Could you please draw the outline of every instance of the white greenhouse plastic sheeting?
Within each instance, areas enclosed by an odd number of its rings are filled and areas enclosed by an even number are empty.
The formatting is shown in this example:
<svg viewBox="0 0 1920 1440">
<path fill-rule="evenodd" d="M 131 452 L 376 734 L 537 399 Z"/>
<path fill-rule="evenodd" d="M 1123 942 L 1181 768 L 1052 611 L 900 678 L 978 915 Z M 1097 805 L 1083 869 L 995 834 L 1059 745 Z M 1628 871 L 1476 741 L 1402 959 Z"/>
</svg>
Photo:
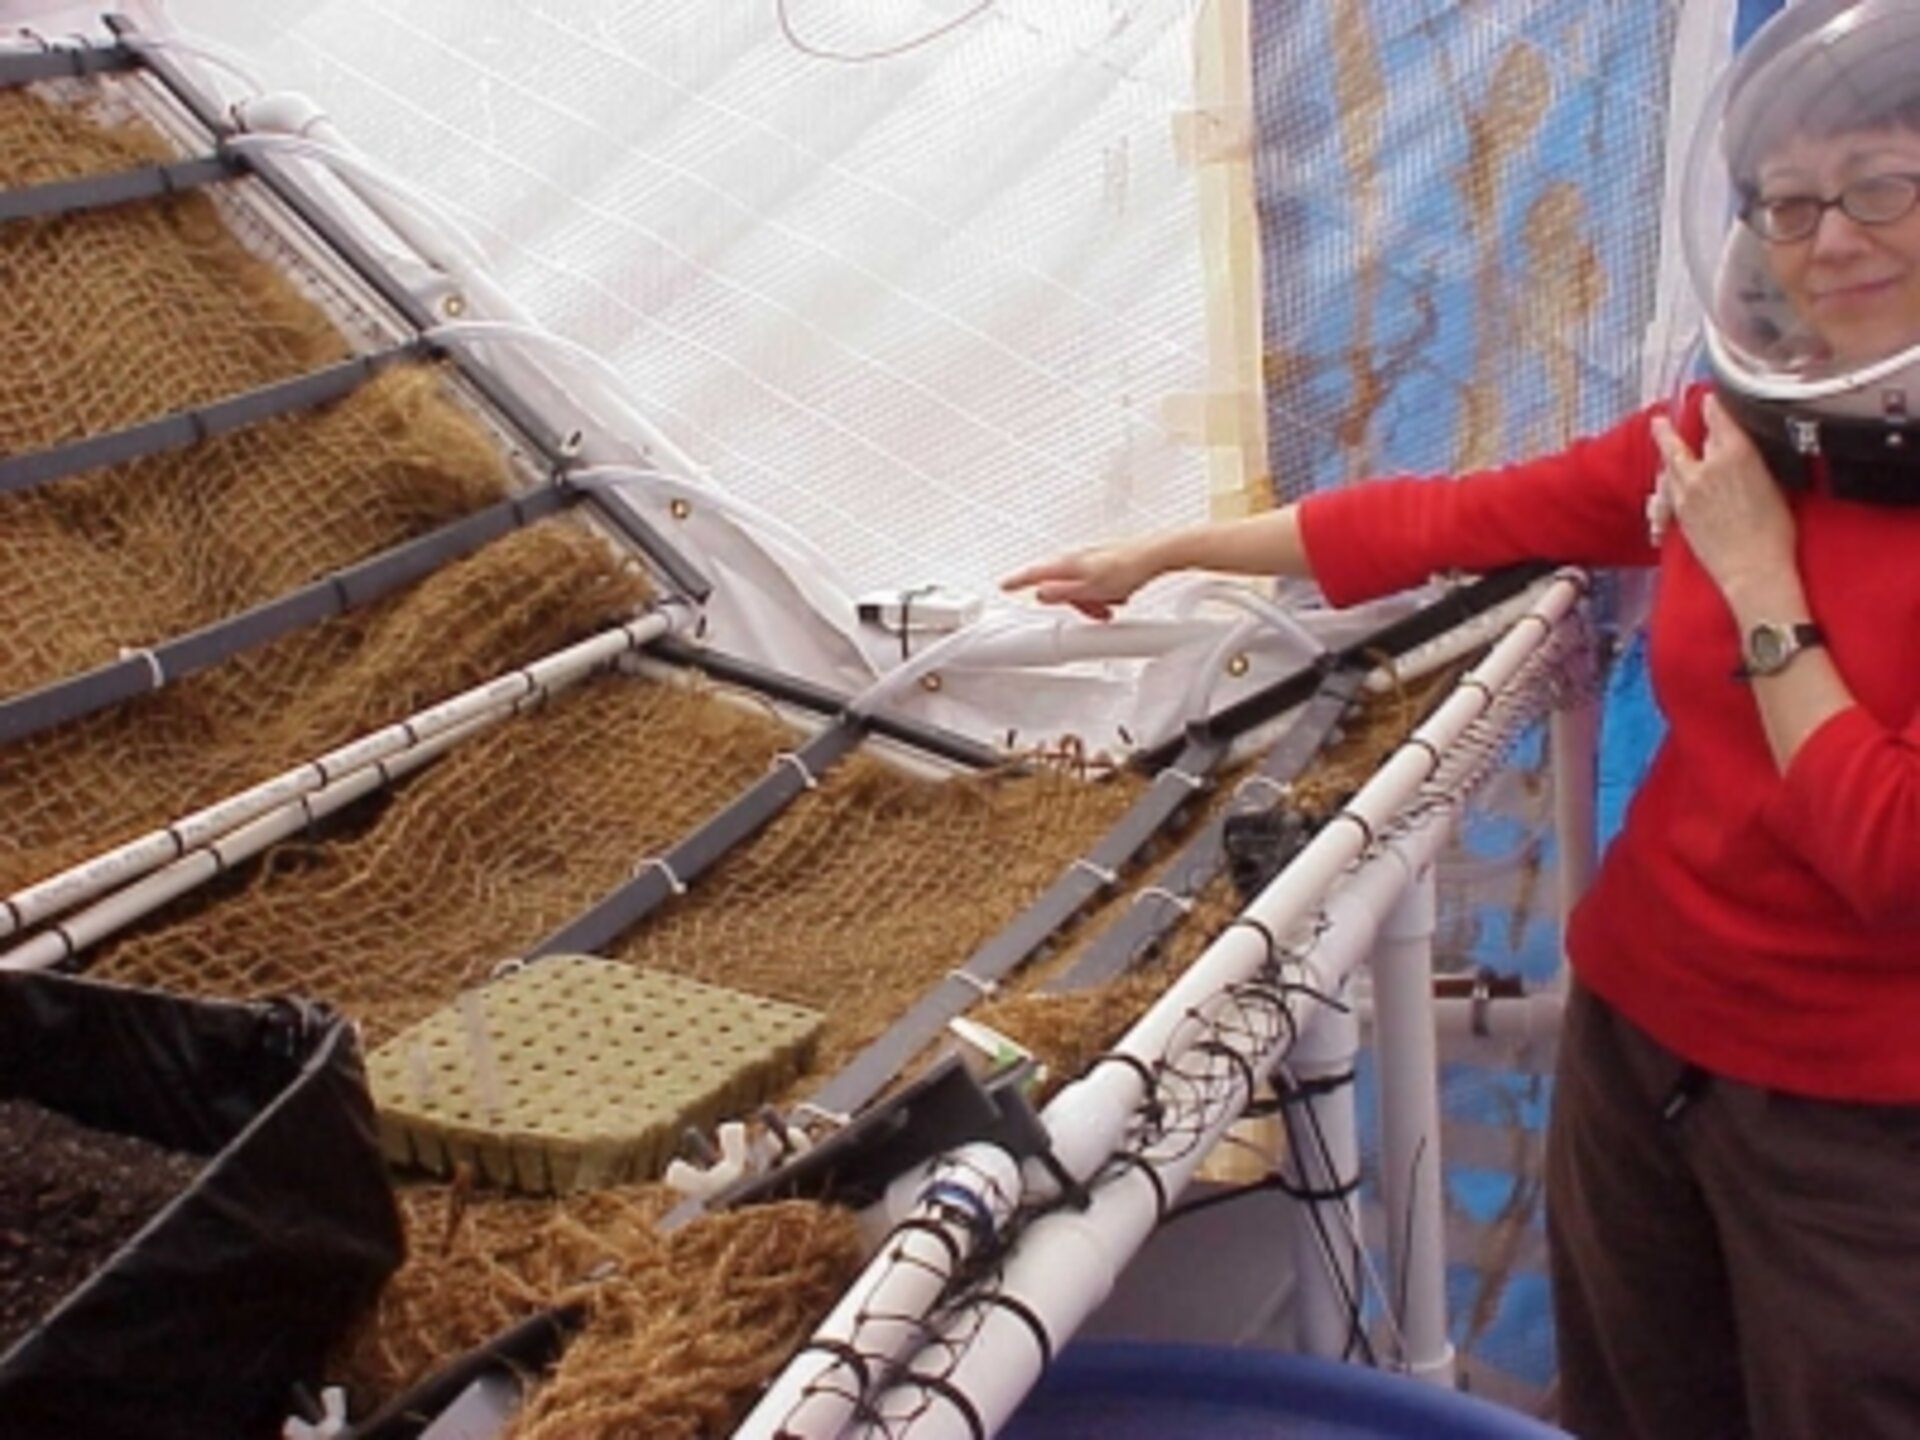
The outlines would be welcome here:
<svg viewBox="0 0 1920 1440">
<path fill-rule="evenodd" d="M 1192 0 L 1006 0 L 982 10 L 971 0 L 882 6 L 593 0 L 366 0 L 262 6 L 243 0 L 167 0 L 179 26 L 242 50 L 267 86 L 316 96 L 345 133 L 465 226 L 504 287 L 542 323 L 613 362 L 642 409 L 731 492 L 772 511 L 810 539 L 858 590 L 938 582 L 981 593 L 1016 563 L 1062 543 L 1200 517 L 1206 505 L 1202 452 L 1170 443 L 1158 418 L 1164 397 L 1205 386 L 1203 275 L 1191 178 L 1175 161 L 1172 115 L 1190 102 Z M 930 43 L 868 61 L 827 60 L 800 47 L 859 54 L 901 46 L 969 9 L 980 12 Z"/>
<path fill-rule="evenodd" d="M 806 0 L 511 3 L 507 0 L 316 0 L 262 7 L 239 0 L 150 0 L 125 6 L 150 31 L 176 28 L 228 48 L 265 88 L 310 94 L 347 139 L 454 222 L 513 312 L 478 306 L 464 318 L 528 320 L 612 365 L 628 408 L 606 407 L 607 378 L 548 352 L 512 356 L 553 407 L 577 399 L 610 440 L 594 461 L 668 470 L 623 488 L 655 524 L 678 497 L 693 513 L 671 536 L 718 582 L 708 635 L 717 645 L 893 707 L 994 741 L 1075 731 L 1093 748 L 1157 738 L 1380 620 L 1293 607 L 1311 634 L 1227 603 L 1195 582 L 1165 582 L 1121 624 L 1102 628 L 994 599 L 993 579 L 1019 562 L 1099 537 L 1202 518 L 1208 505 L 1206 452 L 1176 440 L 1164 407 L 1208 390 L 1207 284 L 1199 199 L 1174 150 L 1175 115 L 1192 107 L 1196 0 L 955 0 L 884 7 Z M 1442 914 L 1442 939 L 1476 960 L 1558 960 L 1551 867 L 1542 863 L 1544 755 L 1536 747 L 1493 780 L 1467 824 L 1471 897 Z M 978 638 L 1006 647 L 984 672 L 943 663 L 938 693 L 915 684 L 931 658 L 853 620 L 860 593 L 930 583 L 974 593 L 990 603 Z M 1671 366 L 1669 323 L 1626 334 L 1608 317 L 1609 361 L 1580 371 L 1610 402 L 1639 387 L 1633 356 Z M 92 31 L 99 7 L 0 2 L 0 22 Z M 1014 675 L 1006 651 L 1030 651 L 1045 668 Z M 1243 674 L 1220 663 L 1235 647 L 1255 655 Z M 1517 1400 L 1541 1377 L 1515 1362 Z M 1718 33 L 1732 0 L 1710 0 Z M 1382 3 L 1404 21 L 1417 5 Z"/>
<path fill-rule="evenodd" d="M 1308 628 L 1268 626 L 1175 580 L 1151 587 L 1116 633 L 1001 600 L 994 581 L 1018 563 L 1096 538 L 1201 518 L 1207 510 L 1206 451 L 1175 439 L 1162 410 L 1207 384 L 1206 273 L 1194 183 L 1175 155 L 1175 115 L 1192 102 L 1193 1 L 912 6 L 882 22 L 808 0 L 715 11 L 711 4 L 317 4 L 266 10 L 225 0 L 170 0 L 133 11 L 209 47 L 208 73 L 237 97 L 253 87 L 312 95 L 329 118 L 325 134 L 351 145 L 447 221 L 449 268 L 480 274 L 500 304 L 469 300 L 456 327 L 500 319 L 529 322 L 592 359 L 476 334 L 489 365 L 550 396 L 553 419 L 575 405 L 588 432 L 614 437 L 590 457 L 665 471 L 620 488 L 717 582 L 702 633 L 715 646 L 858 695 L 923 646 L 854 619 L 862 595 L 937 584 L 1028 618 L 1049 673 L 945 659 L 939 685 L 889 693 L 893 706 L 986 740 L 1024 744 L 1071 734 L 1091 752 L 1127 750 L 1294 670 L 1318 648 L 1370 630 L 1394 603 L 1345 616 L 1299 606 Z M 49 33 L 90 10 L 36 10 Z"/>
</svg>

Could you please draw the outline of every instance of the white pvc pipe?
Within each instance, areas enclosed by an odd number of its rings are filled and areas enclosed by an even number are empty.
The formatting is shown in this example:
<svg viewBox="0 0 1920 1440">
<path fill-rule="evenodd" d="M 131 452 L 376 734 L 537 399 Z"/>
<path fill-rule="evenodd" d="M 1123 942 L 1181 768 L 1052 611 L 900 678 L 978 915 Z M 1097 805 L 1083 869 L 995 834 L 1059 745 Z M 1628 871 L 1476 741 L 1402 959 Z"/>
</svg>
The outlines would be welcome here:
<svg viewBox="0 0 1920 1440">
<path fill-rule="evenodd" d="M 79 864 L 0 899 L 0 940 L 133 881 L 247 822 L 327 786 L 346 774 L 377 764 L 426 739 L 535 694 L 556 690 L 666 633 L 676 623 L 663 610 L 603 632 L 452 697 Z"/>
<path fill-rule="evenodd" d="M 1455 1355 L 1448 1331 L 1437 1051 L 1433 1011 L 1432 942 L 1435 926 L 1434 883 L 1430 864 L 1415 876 L 1385 918 L 1371 962 L 1374 989 L 1376 1070 L 1378 1075 L 1383 1205 L 1387 1220 L 1388 1296 L 1404 1345 L 1404 1364 L 1411 1375 L 1449 1389 L 1455 1382 Z"/>
<path fill-rule="evenodd" d="M 1182 1069 L 1203 1075 L 1195 1084 L 1159 1095 L 1167 1118 L 1161 1133 L 1179 1137 L 1159 1153 L 1152 1149 L 1095 1186 L 1087 1210 L 1056 1209 L 1028 1226 L 1003 1264 L 995 1295 L 1013 1305 L 980 1299 L 944 1317 L 934 1336 L 895 1382 L 872 1400 L 873 1424 L 845 1432 L 858 1440 L 973 1440 L 975 1418 L 987 1435 L 1004 1426 L 1039 1376 L 1045 1356 L 1034 1337 L 1033 1322 L 1045 1329 L 1048 1352 L 1057 1352 L 1110 1290 L 1114 1279 L 1151 1233 L 1162 1193 L 1170 1203 L 1181 1193 L 1204 1157 L 1245 1107 L 1247 1076 L 1266 1072 L 1286 1053 L 1292 1038 L 1283 1031 L 1259 1048 L 1236 1059 L 1216 1048 L 1186 1053 Z M 1384 909 L 1414 873 L 1430 864 L 1447 828 L 1431 819 L 1389 840 L 1357 870 L 1328 907 L 1330 922 L 1305 958 L 1305 982 L 1322 993 L 1335 993 L 1364 958 Z M 1213 1117 L 1191 1134 L 1183 1121 L 1197 1111 Z M 1247 1036 L 1224 1030 L 1210 1038 L 1228 1047 Z M 965 1396 L 965 1410 L 952 1399 Z"/>
<path fill-rule="evenodd" d="M 1087 1210 L 1057 1209 L 1032 1222 L 1003 1266 L 997 1292 L 1020 1301 L 1022 1309 L 1045 1324 L 1046 1343 L 1018 1310 L 991 1303 L 953 1314 L 897 1380 L 869 1398 L 870 1421 L 845 1431 L 849 1440 L 976 1440 L 975 1416 L 989 1435 L 998 1430 L 1037 1380 L 1061 1338 L 1071 1335 L 1109 1293 L 1123 1267 L 1149 1236 L 1158 1220 L 1159 1188 L 1142 1170 L 1128 1169 L 1098 1187 Z M 1176 1194 L 1206 1148 L 1197 1146 L 1177 1167 L 1179 1178 L 1160 1182 Z M 1042 1311 L 1030 1308 L 1036 1297 L 1045 1297 Z"/>
<path fill-rule="evenodd" d="M 515 711 L 511 703 L 462 722 L 392 756 L 348 773 L 334 782 L 279 807 L 188 852 L 184 856 L 54 925 L 0 955 L 0 972 L 41 971 L 57 965 L 302 829 L 432 760 L 456 744 Z"/>
<path fill-rule="evenodd" d="M 1585 576 L 1564 572 L 1540 588 L 1532 606 L 1450 694 L 1243 913 L 1275 936 L 1286 937 L 1310 915 L 1334 882 L 1417 793 L 1438 767 L 1440 757 L 1490 706 L 1494 694 L 1509 681 L 1570 610 L 1585 587 Z M 1252 925 L 1235 925 L 1209 946 L 1115 1047 L 1115 1053 L 1140 1064 L 1103 1063 L 1063 1089 L 1047 1108 L 1046 1117 L 1058 1157 L 1072 1176 L 1085 1179 L 1114 1152 L 1145 1093 L 1144 1073 L 1168 1051 L 1170 1041 L 1193 1013 L 1256 972 L 1268 958 L 1265 940 Z"/>
<path fill-rule="evenodd" d="M 1390 664 L 1377 667 L 1367 675 L 1365 683 L 1370 694 L 1384 694 L 1409 684 L 1487 645 L 1506 630 L 1526 607 L 1527 597 L 1523 595 L 1497 605 L 1454 626 L 1411 650 Z"/>
<path fill-rule="evenodd" d="M 1549 1042 L 1557 1038 L 1565 998 L 1557 991 L 1544 991 L 1515 996 L 1489 996 L 1480 1002 L 1469 997 L 1437 996 L 1431 1001 L 1436 1034 L 1443 1039 L 1462 1041 L 1483 1041 L 1487 1044 L 1511 1048 Z M 1373 1021 L 1374 1010 L 1371 994 L 1362 994 L 1356 1006 L 1364 1024 Z"/>
<path fill-rule="evenodd" d="M 1295 1199 L 1294 1245 L 1296 1345 L 1303 1353 L 1333 1359 L 1349 1359 L 1359 1315 L 1362 1278 L 1351 1238 L 1359 1234 L 1360 1147 L 1354 1074 L 1360 1041 L 1358 1016 L 1352 1008 L 1322 1007 L 1316 1009 L 1285 1057 L 1285 1070 L 1306 1092 L 1294 1098 L 1282 1093 L 1297 1185 L 1307 1191 L 1341 1198 Z M 1345 1080 L 1322 1090 L 1320 1084 L 1341 1077 Z"/>
<path fill-rule="evenodd" d="M 997 1147 L 973 1143 L 935 1161 L 917 1188 L 917 1201 L 816 1332 L 812 1341 L 786 1368 L 734 1433 L 735 1440 L 815 1440 L 839 1435 L 858 1407 L 863 1394 L 924 1339 L 924 1318 L 977 1243 L 993 1236 L 1012 1213 L 1020 1191 L 1019 1169 L 1011 1157 Z"/>
<path fill-rule="evenodd" d="M 1073 1179 L 1087 1183 L 1129 1147 L 1123 1142 L 1152 1076 L 1168 1123 L 1159 1132 L 1181 1138 L 1169 1154 L 1144 1153 L 1099 1180 L 1084 1213 L 1057 1208 L 1031 1225 L 1005 1259 L 998 1294 L 1017 1305 L 978 1300 L 945 1316 L 938 1336 L 872 1404 L 880 1429 L 847 1434 L 964 1440 L 999 1429 L 1037 1379 L 1047 1353 L 1058 1348 L 1111 1287 L 1114 1277 L 1150 1232 L 1162 1196 L 1171 1201 L 1246 1103 L 1249 1080 L 1275 1063 L 1292 1038 L 1206 1024 L 1273 958 L 1267 935 L 1286 941 L 1317 908 L 1330 918 L 1299 963 L 1313 989 L 1336 993 L 1360 961 L 1382 915 L 1412 875 L 1430 866 L 1459 795 L 1436 795 L 1421 823 L 1379 841 L 1378 853 L 1348 873 L 1438 769 L 1440 755 L 1493 707 L 1495 697 L 1550 635 L 1586 587 L 1584 575 L 1565 572 L 1540 587 L 1529 610 L 1335 818 L 1249 906 L 1242 919 L 1219 936 L 1105 1058 L 1053 1100 L 1043 1113 L 1056 1163 Z M 1029 1164 L 1026 1193 L 1033 1198 L 1058 1198 L 1058 1186 Z M 1185 1080 L 1170 1087 L 1164 1060 L 1180 1060 Z M 1323 899 L 1344 874 L 1347 880 L 1331 901 Z M 1198 1114 L 1205 1124 L 1180 1125 Z"/>
</svg>

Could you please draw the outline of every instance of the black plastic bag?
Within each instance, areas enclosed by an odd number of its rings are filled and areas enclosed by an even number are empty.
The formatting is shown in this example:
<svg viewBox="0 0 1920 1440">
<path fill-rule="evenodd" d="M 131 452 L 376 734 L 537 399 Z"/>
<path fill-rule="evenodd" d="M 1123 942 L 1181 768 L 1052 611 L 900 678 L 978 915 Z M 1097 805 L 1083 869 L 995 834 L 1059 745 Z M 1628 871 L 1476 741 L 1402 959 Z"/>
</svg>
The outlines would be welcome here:
<svg viewBox="0 0 1920 1440">
<path fill-rule="evenodd" d="M 192 1184 L 0 1358 L 0 1436 L 13 1440 L 237 1440 L 278 1435 L 293 1384 L 316 1381 L 327 1349 L 370 1302 L 403 1256 L 403 1237 L 352 1030 L 328 1008 L 297 1001 L 242 1003 L 199 1000 L 51 974 L 0 975 L 0 1098 L 31 1101 L 95 1129 L 127 1134 L 208 1160 Z"/>
</svg>

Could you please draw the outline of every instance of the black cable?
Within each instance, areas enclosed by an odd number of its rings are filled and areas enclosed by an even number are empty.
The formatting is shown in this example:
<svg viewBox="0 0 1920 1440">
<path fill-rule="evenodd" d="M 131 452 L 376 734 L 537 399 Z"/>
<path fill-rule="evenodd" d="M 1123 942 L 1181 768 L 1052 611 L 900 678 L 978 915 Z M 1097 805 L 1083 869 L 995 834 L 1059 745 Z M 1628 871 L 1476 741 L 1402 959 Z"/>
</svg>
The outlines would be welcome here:
<svg viewBox="0 0 1920 1440">
<path fill-rule="evenodd" d="M 1336 1243 L 1318 1203 L 1307 1203 L 1307 1214 L 1336 1281 L 1342 1306 L 1348 1316 L 1348 1335 L 1343 1347 L 1342 1359 L 1350 1358 L 1357 1347 L 1368 1365 L 1377 1364 L 1377 1358 L 1364 1326 L 1361 1292 L 1338 1264 Z M 1332 1177 L 1338 1173 L 1324 1132 L 1313 1106 L 1308 1104 L 1301 1107 L 1314 1142 L 1314 1149 L 1324 1173 Z M 1283 1107 L 1281 1113 L 1290 1152 L 1297 1157 L 1305 1153 L 1295 1129 L 1292 1110 Z M 1361 1246 L 1356 1236 L 1351 1242 L 1350 1261 L 1358 1275 Z M 1289 1088 L 1295 1088 L 1295 1082 L 1288 1080 Z"/>
</svg>

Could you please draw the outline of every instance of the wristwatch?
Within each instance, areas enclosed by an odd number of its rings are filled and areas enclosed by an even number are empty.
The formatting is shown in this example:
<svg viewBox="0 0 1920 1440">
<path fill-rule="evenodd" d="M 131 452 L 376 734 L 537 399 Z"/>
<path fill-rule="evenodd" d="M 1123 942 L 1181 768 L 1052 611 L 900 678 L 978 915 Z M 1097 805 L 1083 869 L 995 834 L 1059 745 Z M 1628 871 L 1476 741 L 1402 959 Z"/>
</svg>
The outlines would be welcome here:
<svg viewBox="0 0 1920 1440">
<path fill-rule="evenodd" d="M 1825 636 L 1819 626 L 1811 622 L 1790 623 L 1774 621 L 1759 621 L 1744 633 L 1740 666 L 1734 671 L 1736 678 L 1767 677 L 1781 672 L 1802 649 L 1825 644 Z"/>
</svg>

